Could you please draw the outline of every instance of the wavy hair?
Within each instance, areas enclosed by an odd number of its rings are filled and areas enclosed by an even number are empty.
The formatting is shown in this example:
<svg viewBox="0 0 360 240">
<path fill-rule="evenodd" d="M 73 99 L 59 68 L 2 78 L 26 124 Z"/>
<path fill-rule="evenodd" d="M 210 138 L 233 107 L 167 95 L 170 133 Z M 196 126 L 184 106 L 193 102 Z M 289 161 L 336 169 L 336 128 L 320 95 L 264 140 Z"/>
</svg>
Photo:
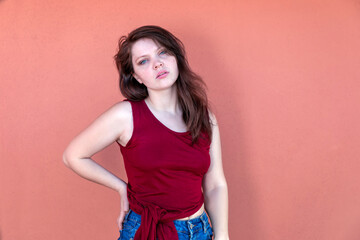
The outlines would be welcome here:
<svg viewBox="0 0 360 240">
<path fill-rule="evenodd" d="M 119 39 L 118 46 L 118 51 L 114 57 L 119 75 L 119 85 L 122 95 L 128 99 L 134 101 L 139 101 L 144 99 L 148 96 L 148 92 L 146 86 L 137 82 L 133 76 L 134 70 L 133 70 L 131 50 L 133 44 L 138 40 L 142 38 L 146 38 L 151 39 L 163 47 L 165 47 L 170 54 L 176 57 L 179 73 L 178 79 L 175 82 L 177 89 L 178 100 L 183 112 L 182 116 L 192 137 L 192 143 L 198 142 L 199 137 L 208 138 L 211 142 L 212 134 L 212 129 L 208 111 L 209 105 L 206 90 L 206 85 L 200 76 L 192 71 L 187 60 L 184 46 L 182 42 L 170 32 L 158 26 L 150 25 L 146 25 L 138 28 L 129 33 L 128 36 L 123 36 Z"/>
</svg>

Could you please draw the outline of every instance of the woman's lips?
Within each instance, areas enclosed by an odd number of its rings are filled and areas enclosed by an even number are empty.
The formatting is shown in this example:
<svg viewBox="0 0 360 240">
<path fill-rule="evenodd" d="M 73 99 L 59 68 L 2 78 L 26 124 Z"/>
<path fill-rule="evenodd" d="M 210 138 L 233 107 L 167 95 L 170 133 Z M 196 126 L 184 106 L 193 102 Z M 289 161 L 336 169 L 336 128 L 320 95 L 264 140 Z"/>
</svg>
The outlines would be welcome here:
<svg viewBox="0 0 360 240">
<path fill-rule="evenodd" d="M 156 79 L 160 79 L 165 78 L 168 74 L 168 72 L 164 71 L 160 71 L 162 72 L 159 72 L 156 78 Z"/>
</svg>

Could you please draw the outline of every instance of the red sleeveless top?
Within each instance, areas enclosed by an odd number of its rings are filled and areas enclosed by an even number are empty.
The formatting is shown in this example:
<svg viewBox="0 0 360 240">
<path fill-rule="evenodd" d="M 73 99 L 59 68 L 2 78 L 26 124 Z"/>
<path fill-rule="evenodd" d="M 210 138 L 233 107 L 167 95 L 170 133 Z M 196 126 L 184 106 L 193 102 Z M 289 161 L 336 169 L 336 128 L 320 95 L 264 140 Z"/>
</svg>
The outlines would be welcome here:
<svg viewBox="0 0 360 240">
<path fill-rule="evenodd" d="M 207 134 L 203 133 L 198 142 L 191 147 L 191 142 L 192 138 L 189 132 L 176 132 L 168 128 L 157 119 L 152 113 L 144 100 L 138 101 L 132 101 L 125 99 L 131 103 L 133 118 L 133 131 L 132 136 L 125 147 L 119 144 L 128 178 L 127 191 L 130 208 L 137 213 L 141 215 L 141 224 L 135 235 L 134 240 L 169 240 L 178 239 L 177 233 L 173 220 L 187 217 L 197 212 L 201 207 L 204 201 L 202 190 L 202 180 L 210 165 L 210 156 L 209 154 L 210 142 Z"/>
</svg>

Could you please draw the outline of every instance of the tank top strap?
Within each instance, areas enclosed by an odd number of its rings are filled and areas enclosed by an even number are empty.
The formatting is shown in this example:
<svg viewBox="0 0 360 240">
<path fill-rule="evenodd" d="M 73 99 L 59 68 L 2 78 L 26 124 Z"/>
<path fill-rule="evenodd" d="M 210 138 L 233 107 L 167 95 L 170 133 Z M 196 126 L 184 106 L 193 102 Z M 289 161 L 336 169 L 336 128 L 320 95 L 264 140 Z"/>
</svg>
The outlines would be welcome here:
<svg viewBox="0 0 360 240">
<path fill-rule="evenodd" d="M 131 103 L 132 109 L 133 121 L 134 127 L 134 131 L 137 131 L 142 130 L 146 128 L 151 128 L 152 130 L 156 129 L 159 130 L 163 130 L 156 124 L 158 124 L 156 120 L 148 108 L 144 100 L 144 99 L 137 101 L 127 100 Z"/>
<path fill-rule="evenodd" d="M 141 102 L 144 100 L 136 101 L 134 101 L 126 99 L 123 101 L 127 101 L 130 102 L 132 109 L 133 122 L 134 130 L 139 128 L 139 124 L 141 123 L 142 113 L 142 106 Z"/>
</svg>

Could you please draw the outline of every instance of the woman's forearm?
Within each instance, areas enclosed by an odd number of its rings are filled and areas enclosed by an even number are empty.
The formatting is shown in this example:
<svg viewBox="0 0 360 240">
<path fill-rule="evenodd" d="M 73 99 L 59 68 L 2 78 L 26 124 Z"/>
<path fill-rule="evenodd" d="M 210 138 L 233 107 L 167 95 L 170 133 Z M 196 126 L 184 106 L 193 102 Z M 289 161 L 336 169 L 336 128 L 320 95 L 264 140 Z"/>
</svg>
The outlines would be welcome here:
<svg viewBox="0 0 360 240">
<path fill-rule="evenodd" d="M 66 166 L 73 170 L 77 174 L 84 178 L 94 182 L 105 186 L 110 188 L 120 193 L 126 192 L 126 183 L 107 170 L 97 163 L 90 158 L 86 158 L 68 159 L 64 155 L 63 160 Z"/>
<path fill-rule="evenodd" d="M 212 225 L 214 231 L 214 235 L 216 240 L 223 240 L 221 239 L 227 240 L 229 239 L 228 230 L 228 194 L 227 185 L 226 184 L 217 187 L 209 191 L 204 193 L 206 211 L 208 212 Z"/>
</svg>

